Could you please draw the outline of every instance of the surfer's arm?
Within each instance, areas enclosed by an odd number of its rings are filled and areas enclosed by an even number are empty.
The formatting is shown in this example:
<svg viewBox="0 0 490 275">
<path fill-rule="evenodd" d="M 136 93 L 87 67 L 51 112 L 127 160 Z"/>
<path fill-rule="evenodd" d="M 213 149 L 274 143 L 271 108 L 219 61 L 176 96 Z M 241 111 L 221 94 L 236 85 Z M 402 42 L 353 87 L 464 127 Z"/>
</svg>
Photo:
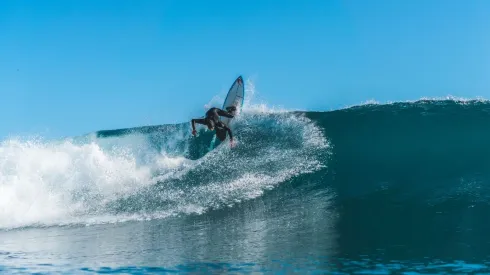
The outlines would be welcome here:
<svg viewBox="0 0 490 275">
<path fill-rule="evenodd" d="M 235 116 L 230 113 L 226 111 L 219 109 L 218 108 L 217 113 L 220 116 L 229 117 L 227 118 L 232 118 Z"/>
<path fill-rule="evenodd" d="M 206 123 L 205 124 L 205 119 L 192 119 L 191 121 L 192 125 L 192 127 L 193 131 L 197 130 L 195 128 L 195 123 L 197 123 L 205 125 Z"/>
<path fill-rule="evenodd" d="M 228 133 L 230 137 L 230 141 L 233 141 L 233 137 L 231 129 L 229 128 L 225 125 L 223 126 L 224 128 Z"/>
</svg>

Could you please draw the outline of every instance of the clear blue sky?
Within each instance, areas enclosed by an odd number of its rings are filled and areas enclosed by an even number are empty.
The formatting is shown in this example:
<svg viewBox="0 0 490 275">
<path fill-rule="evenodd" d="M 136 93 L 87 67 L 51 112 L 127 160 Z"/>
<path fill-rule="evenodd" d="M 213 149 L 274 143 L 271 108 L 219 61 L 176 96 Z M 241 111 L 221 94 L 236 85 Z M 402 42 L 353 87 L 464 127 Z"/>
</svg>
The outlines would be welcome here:
<svg viewBox="0 0 490 275">
<path fill-rule="evenodd" d="M 380 101 L 404 100 L 451 95 L 470 98 L 478 96 L 490 98 L 490 1 L 414 0 L 359 1 L 343 0 L 294 1 L 282 0 L 215 1 L 157 0 L 153 1 L 53 0 L 36 1 L 6 0 L 0 2 L 0 137 L 12 134 L 43 133 L 49 137 L 79 135 L 98 130 L 180 122 L 202 115 L 203 105 L 228 88 L 237 75 L 253 78 L 260 97 L 272 105 L 280 105 L 290 109 L 329 110 L 373 99 Z"/>
</svg>

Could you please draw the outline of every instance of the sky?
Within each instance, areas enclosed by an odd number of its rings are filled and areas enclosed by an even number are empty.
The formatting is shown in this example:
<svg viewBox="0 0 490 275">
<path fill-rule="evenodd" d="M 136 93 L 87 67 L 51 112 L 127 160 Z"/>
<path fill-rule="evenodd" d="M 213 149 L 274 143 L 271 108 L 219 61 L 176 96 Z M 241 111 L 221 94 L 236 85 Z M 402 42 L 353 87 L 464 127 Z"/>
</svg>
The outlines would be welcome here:
<svg viewBox="0 0 490 275">
<path fill-rule="evenodd" d="M 328 111 L 372 100 L 382 102 L 446 96 L 490 98 L 490 1 L 420 0 L 378 1 L 330 0 L 292 1 L 288 0 L 208 1 L 166 0 L 143 1 L 45 0 L 3 0 L 0 6 L 0 137 L 37 134 L 49 137 L 77 136 L 100 130 L 184 122 L 203 115 L 205 105 L 216 96 L 223 96 L 238 74 L 254 82 L 256 99 L 271 105 L 294 110 Z"/>
</svg>

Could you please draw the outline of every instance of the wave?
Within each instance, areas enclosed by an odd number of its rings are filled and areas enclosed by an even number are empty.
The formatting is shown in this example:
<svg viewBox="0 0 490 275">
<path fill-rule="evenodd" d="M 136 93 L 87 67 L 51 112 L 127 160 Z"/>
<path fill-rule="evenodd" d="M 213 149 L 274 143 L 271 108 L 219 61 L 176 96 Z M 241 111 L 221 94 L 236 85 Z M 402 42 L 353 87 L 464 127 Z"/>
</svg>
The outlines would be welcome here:
<svg viewBox="0 0 490 275">
<path fill-rule="evenodd" d="M 333 190 L 340 205 L 363 199 L 374 203 L 381 198 L 428 207 L 439 206 L 457 198 L 464 201 L 464 207 L 488 202 L 488 166 L 490 159 L 489 102 L 481 99 L 466 100 L 450 99 L 422 99 L 417 101 L 382 104 L 372 102 L 328 112 L 272 110 L 263 105 L 247 106 L 233 125 L 239 146 L 232 149 L 225 143 L 210 148 L 214 136 L 200 126 L 198 138 L 191 137 L 189 122 L 185 123 L 100 131 L 83 136 L 54 141 L 38 139 L 9 139 L 0 143 L 0 229 L 11 229 L 20 227 L 107 223 L 134 220 L 159 219 L 178 215 L 203 214 L 210 210 L 239 205 L 243 202 L 279 192 L 278 185 L 293 188 L 307 184 L 314 190 Z M 304 197 L 309 194 L 297 194 Z"/>
<path fill-rule="evenodd" d="M 30 226 L 42 226 L 101 223 L 160 218 L 182 214 L 203 213 L 210 209 L 233 205 L 242 201 L 260 196 L 265 191 L 296 175 L 313 172 L 323 165 L 318 153 L 328 148 L 328 142 L 319 129 L 304 116 L 252 110 L 236 119 L 234 126 L 237 138 L 237 147 L 231 149 L 226 143 L 211 149 L 212 133 L 199 126 L 198 138 L 190 137 L 189 123 L 96 132 L 85 136 L 55 141 L 8 139 L 0 144 L 0 210 L 0 227 L 6 229 Z"/>
</svg>

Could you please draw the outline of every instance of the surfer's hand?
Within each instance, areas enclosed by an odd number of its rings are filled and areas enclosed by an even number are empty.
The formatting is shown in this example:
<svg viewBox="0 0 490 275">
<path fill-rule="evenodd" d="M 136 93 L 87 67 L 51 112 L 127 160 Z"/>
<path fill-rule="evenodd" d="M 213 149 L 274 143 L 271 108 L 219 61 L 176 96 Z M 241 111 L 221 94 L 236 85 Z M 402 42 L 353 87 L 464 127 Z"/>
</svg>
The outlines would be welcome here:
<svg viewBox="0 0 490 275">
<path fill-rule="evenodd" d="M 195 130 L 193 130 L 192 133 L 193 136 L 196 136 L 197 135 L 197 131 Z"/>
<path fill-rule="evenodd" d="M 233 139 L 230 139 L 230 147 L 233 148 L 234 148 L 236 144 Z"/>
</svg>

